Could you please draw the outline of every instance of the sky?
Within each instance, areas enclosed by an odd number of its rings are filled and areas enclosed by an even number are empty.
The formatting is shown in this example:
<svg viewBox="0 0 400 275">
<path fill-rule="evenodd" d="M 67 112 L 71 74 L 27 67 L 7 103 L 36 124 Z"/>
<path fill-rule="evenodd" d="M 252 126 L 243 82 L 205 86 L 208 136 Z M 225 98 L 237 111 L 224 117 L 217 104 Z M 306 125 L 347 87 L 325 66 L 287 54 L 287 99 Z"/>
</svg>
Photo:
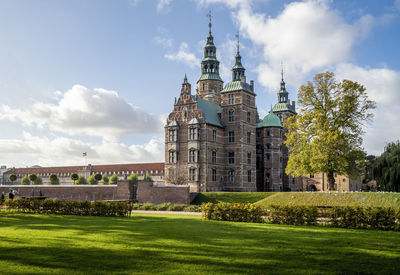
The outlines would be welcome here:
<svg viewBox="0 0 400 275">
<path fill-rule="evenodd" d="M 386 143 L 400 139 L 400 133 L 400 40 L 400 0 L 351 0 L 335 1 L 323 0 L 297 1 L 259 0 L 111 0 L 0 0 L 0 164 L 10 167 L 79 165 L 84 163 L 99 164 L 152 162 L 164 162 L 164 127 L 167 115 L 172 111 L 174 98 L 179 96 L 181 84 L 186 73 L 194 94 L 199 75 L 202 51 L 208 31 L 208 11 L 212 13 L 212 30 L 219 60 L 222 80 L 227 84 L 231 79 L 231 68 L 234 63 L 236 32 L 240 33 L 240 50 L 247 78 L 255 81 L 256 102 L 261 119 L 277 100 L 282 62 L 290 100 L 297 100 L 297 90 L 318 72 L 333 71 L 338 80 L 349 79 L 364 85 L 370 98 L 377 102 L 373 122 L 365 125 L 364 148 L 370 154 L 380 155 Z M 86 159 L 81 155 L 87 151 Z"/>
</svg>

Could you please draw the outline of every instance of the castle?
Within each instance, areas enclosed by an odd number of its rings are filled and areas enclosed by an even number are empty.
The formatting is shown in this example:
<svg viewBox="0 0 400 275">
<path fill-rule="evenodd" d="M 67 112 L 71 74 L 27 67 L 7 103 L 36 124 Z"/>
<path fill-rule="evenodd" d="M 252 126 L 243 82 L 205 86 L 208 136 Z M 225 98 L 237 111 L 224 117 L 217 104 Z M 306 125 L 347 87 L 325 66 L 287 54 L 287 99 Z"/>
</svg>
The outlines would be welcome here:
<svg viewBox="0 0 400 275">
<path fill-rule="evenodd" d="M 283 78 L 283 74 L 277 103 L 273 107 L 267 116 L 260 121 L 256 105 L 256 94 L 254 90 L 254 81 L 246 82 L 245 69 L 242 65 L 238 42 L 235 63 L 232 69 L 232 80 L 225 85 L 219 74 L 219 62 L 216 56 L 216 49 L 210 26 L 209 32 L 204 50 L 204 56 L 201 62 L 201 76 L 197 82 L 196 93 L 192 94 L 191 86 L 185 74 L 179 98 L 175 99 L 173 111 L 169 114 L 165 128 L 165 178 L 167 183 L 177 184 L 184 183 L 189 183 L 191 191 L 294 191 L 298 190 L 296 179 L 291 178 L 284 173 L 289 156 L 287 147 L 283 143 L 285 136 L 282 122 L 289 117 L 296 115 L 295 102 L 290 103 Z"/>
</svg>

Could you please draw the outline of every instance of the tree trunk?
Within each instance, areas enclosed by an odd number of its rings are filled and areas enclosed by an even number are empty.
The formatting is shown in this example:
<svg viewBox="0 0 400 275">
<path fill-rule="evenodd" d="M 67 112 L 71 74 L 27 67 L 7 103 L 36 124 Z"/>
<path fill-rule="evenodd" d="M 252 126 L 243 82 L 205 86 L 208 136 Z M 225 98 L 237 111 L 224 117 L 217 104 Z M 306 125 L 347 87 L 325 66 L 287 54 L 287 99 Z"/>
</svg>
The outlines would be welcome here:
<svg viewBox="0 0 400 275">
<path fill-rule="evenodd" d="M 328 190 L 330 191 L 334 191 L 335 189 L 335 184 L 334 171 L 328 171 L 327 175 L 328 179 Z"/>
</svg>

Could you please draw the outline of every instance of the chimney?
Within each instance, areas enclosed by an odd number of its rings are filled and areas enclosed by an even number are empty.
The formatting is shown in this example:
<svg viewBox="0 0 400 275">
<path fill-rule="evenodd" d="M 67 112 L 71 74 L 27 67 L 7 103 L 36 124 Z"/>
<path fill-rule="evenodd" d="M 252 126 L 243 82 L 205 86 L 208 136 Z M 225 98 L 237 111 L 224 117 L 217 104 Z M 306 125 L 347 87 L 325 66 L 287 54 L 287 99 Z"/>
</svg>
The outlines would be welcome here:
<svg viewBox="0 0 400 275">
<path fill-rule="evenodd" d="M 254 80 L 250 80 L 250 87 L 251 91 L 255 92 L 254 91 Z"/>
<path fill-rule="evenodd" d="M 242 75 L 240 78 L 240 81 L 246 83 L 246 76 Z"/>
</svg>

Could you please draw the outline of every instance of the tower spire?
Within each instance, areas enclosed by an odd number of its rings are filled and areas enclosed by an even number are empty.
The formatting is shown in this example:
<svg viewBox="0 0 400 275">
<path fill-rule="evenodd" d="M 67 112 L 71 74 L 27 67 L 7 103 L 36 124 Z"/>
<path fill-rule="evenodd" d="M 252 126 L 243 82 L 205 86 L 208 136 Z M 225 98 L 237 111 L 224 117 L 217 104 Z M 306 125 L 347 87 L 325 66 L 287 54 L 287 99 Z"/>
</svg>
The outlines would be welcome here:
<svg viewBox="0 0 400 275">
<path fill-rule="evenodd" d="M 281 79 L 283 83 L 283 62 L 281 59 Z"/>
<path fill-rule="evenodd" d="M 235 36 L 237 39 L 237 54 L 239 54 L 240 41 L 239 38 L 239 30 L 238 30 L 236 35 Z"/>
<path fill-rule="evenodd" d="M 245 69 L 242 64 L 241 62 L 241 58 L 239 50 L 240 45 L 239 34 L 239 30 L 235 36 L 237 39 L 237 50 L 235 58 L 235 64 L 232 69 L 232 81 L 241 81 L 244 76 L 245 78 Z"/>
<path fill-rule="evenodd" d="M 286 103 L 288 100 L 288 92 L 286 90 L 284 78 L 283 73 L 283 63 L 281 60 L 281 76 L 280 91 L 278 93 L 278 102 L 281 103 Z"/>
<path fill-rule="evenodd" d="M 211 34 L 212 20 L 211 9 L 206 15 L 209 19 L 209 25 L 208 23 L 209 29 L 209 34 Z"/>
</svg>

